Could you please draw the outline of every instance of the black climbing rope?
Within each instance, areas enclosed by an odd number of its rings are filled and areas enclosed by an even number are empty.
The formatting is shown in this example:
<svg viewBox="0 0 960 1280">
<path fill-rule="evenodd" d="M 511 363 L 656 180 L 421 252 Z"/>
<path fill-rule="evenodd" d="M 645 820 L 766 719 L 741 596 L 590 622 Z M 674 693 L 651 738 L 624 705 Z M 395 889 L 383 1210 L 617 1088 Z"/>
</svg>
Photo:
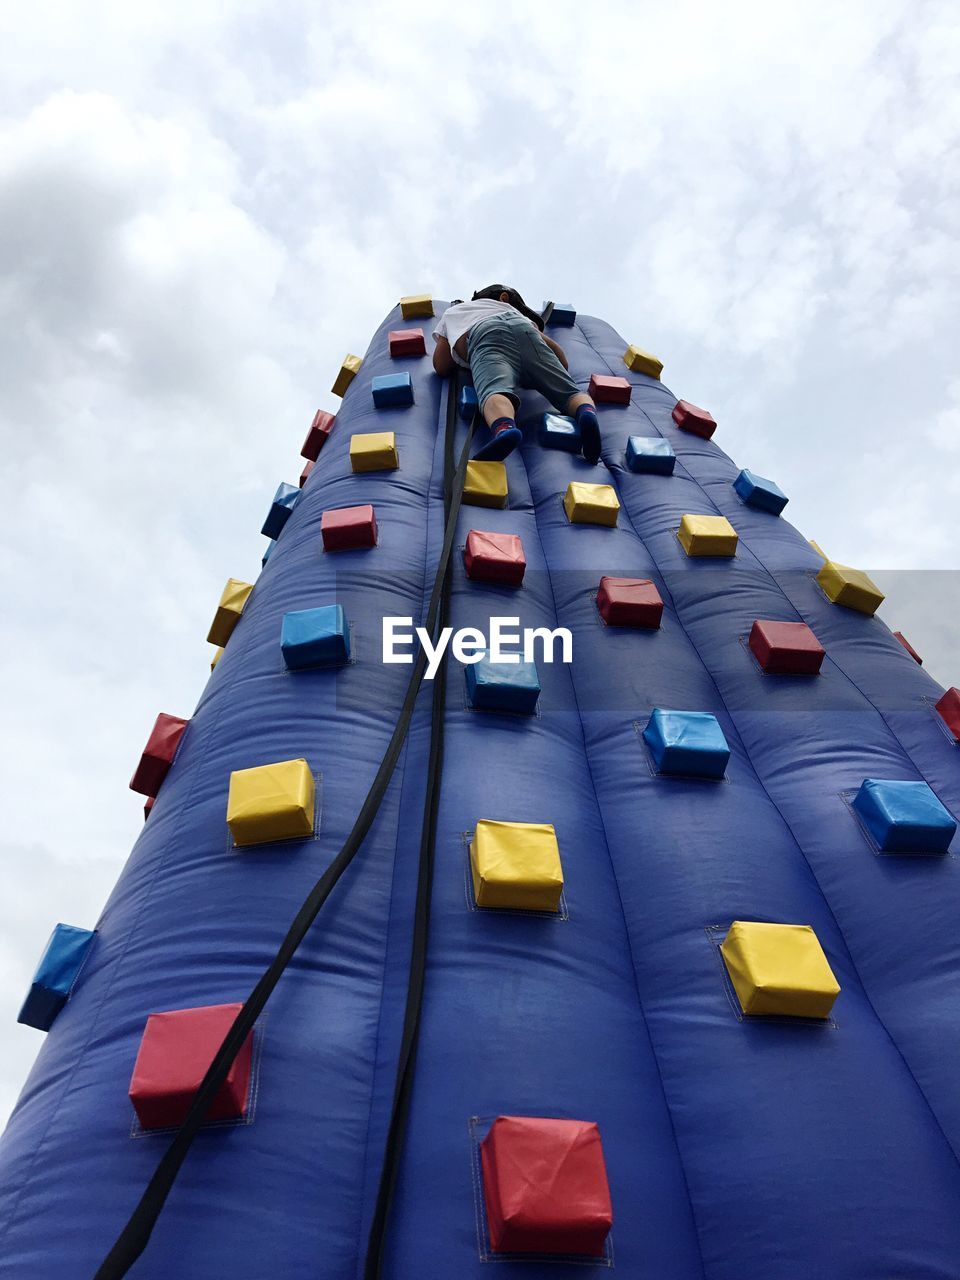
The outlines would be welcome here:
<svg viewBox="0 0 960 1280">
<path fill-rule="evenodd" d="M 430 747 L 420 846 L 417 890 L 405 1015 L 395 1083 L 393 1106 L 382 1165 L 375 1210 L 368 1239 L 363 1280 L 380 1280 L 391 1205 L 402 1153 L 413 1083 L 425 977 L 434 864 L 436 831 L 444 757 L 444 719 L 447 669 L 446 650 L 433 682 Z M 463 487 L 455 491 L 453 462 L 457 403 L 456 386 L 452 383 L 448 397 L 444 457 L 444 497 L 445 523 L 449 525 L 455 494 L 458 507 Z M 448 561 L 442 582 L 438 629 L 447 625 L 452 575 Z M 475 423 L 471 423 L 467 446 Z"/>
</svg>

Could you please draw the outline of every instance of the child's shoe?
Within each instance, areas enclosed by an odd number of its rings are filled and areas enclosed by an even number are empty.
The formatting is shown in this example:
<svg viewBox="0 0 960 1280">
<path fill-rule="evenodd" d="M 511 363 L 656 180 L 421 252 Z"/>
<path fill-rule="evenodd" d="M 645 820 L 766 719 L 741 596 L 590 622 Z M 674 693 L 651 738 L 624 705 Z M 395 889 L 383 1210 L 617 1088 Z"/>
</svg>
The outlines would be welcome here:
<svg viewBox="0 0 960 1280">
<path fill-rule="evenodd" d="M 599 462 L 601 454 L 601 439 L 598 416 L 594 407 L 583 403 L 576 409 L 575 418 L 580 430 L 582 455 L 588 463 L 595 465 Z"/>
<path fill-rule="evenodd" d="M 502 461 L 515 449 L 522 439 L 522 433 L 518 428 L 514 419 L 505 417 L 496 420 L 491 427 L 492 439 L 474 455 L 474 461 Z"/>
</svg>

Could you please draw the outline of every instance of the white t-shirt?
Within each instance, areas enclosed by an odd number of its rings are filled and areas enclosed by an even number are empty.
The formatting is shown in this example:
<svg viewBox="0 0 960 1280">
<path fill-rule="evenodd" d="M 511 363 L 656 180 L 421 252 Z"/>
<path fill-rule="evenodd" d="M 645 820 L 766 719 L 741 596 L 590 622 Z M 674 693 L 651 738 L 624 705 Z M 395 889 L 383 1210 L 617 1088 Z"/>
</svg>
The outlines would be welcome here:
<svg viewBox="0 0 960 1280">
<path fill-rule="evenodd" d="M 478 322 L 499 314 L 507 313 L 517 316 L 536 329 L 534 323 L 509 304 L 494 299 L 478 299 L 471 301 L 466 301 L 447 308 L 440 317 L 433 332 L 433 338 L 443 337 L 448 341 L 455 362 L 463 367 L 469 367 L 468 362 L 460 358 L 455 351 L 455 344 L 462 335 L 467 332 Z"/>
</svg>

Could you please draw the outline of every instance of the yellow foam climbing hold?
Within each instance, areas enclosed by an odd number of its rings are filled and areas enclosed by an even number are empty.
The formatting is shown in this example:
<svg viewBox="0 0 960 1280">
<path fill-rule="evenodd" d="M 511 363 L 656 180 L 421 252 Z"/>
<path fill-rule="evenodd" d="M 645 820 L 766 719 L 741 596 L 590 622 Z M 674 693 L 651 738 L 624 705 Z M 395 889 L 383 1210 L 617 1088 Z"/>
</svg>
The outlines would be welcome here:
<svg viewBox="0 0 960 1280">
<path fill-rule="evenodd" d="M 243 846 L 294 838 L 310 836 L 314 828 L 315 784 L 307 760 L 299 758 L 232 772 L 230 778 L 227 812 L 227 823 L 236 845 Z"/>
<path fill-rule="evenodd" d="M 226 645 L 253 589 L 253 585 L 231 578 L 227 582 L 222 594 L 207 637 L 209 643 L 222 647 Z"/>
<path fill-rule="evenodd" d="M 331 391 L 338 396 L 343 397 L 360 368 L 362 363 L 361 358 L 349 353 L 344 359 Z"/>
<path fill-rule="evenodd" d="M 810 538 L 809 544 L 822 559 L 827 560 L 828 558 L 823 550 L 817 542 Z"/>
<path fill-rule="evenodd" d="M 224 652 L 224 647 L 220 646 L 216 650 L 210 664 L 211 672 L 215 669 Z"/>
<path fill-rule="evenodd" d="M 659 380 L 664 364 L 654 355 L 635 345 L 629 345 L 624 355 L 624 362 L 632 371 L 641 373 Z"/>
<path fill-rule="evenodd" d="M 769 1015 L 820 1018 L 828 1018 L 840 988 L 813 929 L 806 925 L 734 921 L 719 949 L 745 1014 L 757 1016 Z"/>
<path fill-rule="evenodd" d="M 435 315 L 432 298 L 429 294 L 403 296 L 400 301 L 402 318 L 407 319 L 421 317 L 431 317 Z"/>
<path fill-rule="evenodd" d="M 475 899 L 478 907 L 558 911 L 563 887 L 563 876 L 555 828 L 550 824 L 522 823 L 479 819 L 470 848 L 470 857 Z"/>
<path fill-rule="evenodd" d="M 506 507 L 508 499 L 508 484 L 505 463 L 498 461 L 468 461 L 462 501 L 469 505 L 499 508 Z"/>
<path fill-rule="evenodd" d="M 350 457 L 352 469 L 354 473 L 397 469 L 399 460 L 394 431 L 384 432 L 362 433 L 352 435 L 350 441 Z"/>
<path fill-rule="evenodd" d="M 613 486 L 578 482 L 569 482 L 563 505 L 570 523 L 590 523 L 612 527 L 616 526 L 620 504 Z"/>
<path fill-rule="evenodd" d="M 866 573 L 827 559 L 817 575 L 817 582 L 827 596 L 832 602 L 868 615 L 872 616 L 883 601 L 884 595 Z"/>
<path fill-rule="evenodd" d="M 738 542 L 738 536 L 734 528 L 725 517 L 694 514 L 684 514 L 677 534 L 687 556 L 707 556 L 730 557 L 735 555 Z"/>
</svg>

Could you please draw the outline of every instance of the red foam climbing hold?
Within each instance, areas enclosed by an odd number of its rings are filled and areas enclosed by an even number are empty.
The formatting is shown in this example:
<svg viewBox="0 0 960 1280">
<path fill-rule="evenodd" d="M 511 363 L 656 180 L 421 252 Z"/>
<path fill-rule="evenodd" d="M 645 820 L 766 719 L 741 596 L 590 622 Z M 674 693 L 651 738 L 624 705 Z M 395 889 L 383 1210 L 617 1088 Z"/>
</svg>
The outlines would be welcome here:
<svg viewBox="0 0 960 1280">
<path fill-rule="evenodd" d="M 521 538 L 516 535 L 470 530 L 466 540 L 464 560 L 467 574 L 470 579 L 515 585 L 519 585 L 523 580 L 526 564 Z"/>
<path fill-rule="evenodd" d="M 335 425 L 336 417 L 328 412 L 319 409 L 315 415 L 301 451 L 301 456 L 315 462 L 327 438 Z"/>
<path fill-rule="evenodd" d="M 602 1256 L 612 1223 L 612 1206 L 598 1125 L 592 1122 L 502 1115 L 495 1120 L 481 1145 L 481 1161 L 490 1240 L 494 1252 L 529 1252 Z"/>
<path fill-rule="evenodd" d="M 711 438 L 717 426 L 715 419 L 709 412 L 684 400 L 680 400 L 673 408 L 672 417 L 680 429 L 705 439 Z"/>
<path fill-rule="evenodd" d="M 417 328 L 395 331 L 389 331 L 388 336 L 389 353 L 392 358 L 425 356 L 426 350 L 424 332 L 422 328 Z"/>
<path fill-rule="evenodd" d="M 748 639 L 750 647 L 764 671 L 772 673 L 797 674 L 815 674 L 820 671 L 825 651 L 808 625 L 801 622 L 783 622 L 767 620 L 755 620 Z"/>
<path fill-rule="evenodd" d="M 131 789 L 146 796 L 156 796 L 171 766 L 178 746 L 188 721 L 165 713 L 159 713 L 139 763 L 129 785 Z"/>
<path fill-rule="evenodd" d="M 144 821 L 148 820 L 155 803 L 155 797 L 148 797 L 144 805 Z"/>
<path fill-rule="evenodd" d="M 896 631 L 892 634 L 900 643 L 915 661 L 918 665 L 922 665 L 922 659 L 901 632 Z"/>
<path fill-rule="evenodd" d="M 589 385 L 589 395 L 598 403 L 610 403 L 626 405 L 630 404 L 632 387 L 630 383 L 625 377 L 592 374 Z"/>
<path fill-rule="evenodd" d="M 596 598 L 598 609 L 605 622 L 610 626 L 633 627 L 656 629 L 660 627 L 664 605 L 657 587 L 651 580 L 603 576 L 600 582 Z"/>
<path fill-rule="evenodd" d="M 129 1095 L 141 1124 L 146 1130 L 179 1125 L 185 1117 L 193 1097 L 223 1040 L 242 1006 L 238 1003 L 150 1014 L 146 1023 L 129 1088 Z M 238 1118 L 245 1115 L 252 1064 L 252 1032 L 238 1053 L 221 1088 L 212 1100 L 205 1119 L 209 1121 Z"/>
<path fill-rule="evenodd" d="M 960 689 L 951 686 L 941 697 L 936 704 L 936 710 L 956 740 L 960 743 Z"/>
<path fill-rule="evenodd" d="M 308 460 L 305 465 L 301 473 L 298 487 L 303 488 L 316 463 L 313 461 Z"/>
<path fill-rule="evenodd" d="M 377 545 L 377 524 L 373 506 L 368 504 L 324 511 L 321 518 L 321 533 L 324 549 L 330 551 L 371 548 Z"/>
</svg>

